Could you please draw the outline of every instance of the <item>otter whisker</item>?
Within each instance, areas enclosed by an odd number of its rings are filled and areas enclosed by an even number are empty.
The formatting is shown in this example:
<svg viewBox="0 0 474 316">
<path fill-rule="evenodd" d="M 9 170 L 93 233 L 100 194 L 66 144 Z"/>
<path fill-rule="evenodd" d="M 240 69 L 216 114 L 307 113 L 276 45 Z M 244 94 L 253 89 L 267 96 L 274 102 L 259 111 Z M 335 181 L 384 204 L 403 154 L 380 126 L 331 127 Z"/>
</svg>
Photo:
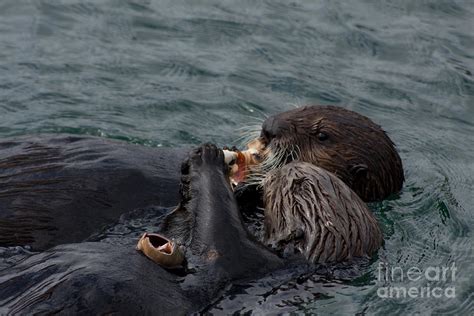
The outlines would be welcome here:
<svg viewBox="0 0 474 316">
<path fill-rule="evenodd" d="M 238 128 L 235 129 L 238 131 L 243 130 L 247 131 L 249 129 L 253 131 L 256 130 L 260 130 L 261 128 L 262 122 L 258 122 L 254 123 L 250 123 L 242 126 Z"/>
<path fill-rule="evenodd" d="M 248 143 L 249 143 L 260 136 L 260 125 L 257 130 L 257 128 L 253 129 L 255 130 L 250 130 L 246 132 L 242 133 L 242 135 L 236 139 L 236 144 L 237 144 L 241 147 L 246 147 Z"/>
<path fill-rule="evenodd" d="M 295 100 L 294 102 L 290 102 L 286 103 L 288 106 L 292 106 L 292 107 L 297 109 L 298 108 L 302 107 L 304 104 L 304 102 L 300 99 Z"/>
<path fill-rule="evenodd" d="M 302 153 L 300 148 L 299 145 L 295 144 L 294 146 L 296 147 L 297 153 L 297 158 L 298 160 L 301 159 Z"/>
<path fill-rule="evenodd" d="M 254 139 L 258 137 L 260 132 L 260 126 L 252 128 L 247 128 L 247 130 L 243 132 L 240 132 L 240 135 L 237 139 L 239 143 L 243 141 L 247 141 L 247 143 Z"/>
<path fill-rule="evenodd" d="M 294 153 L 295 153 L 293 149 L 291 150 L 290 151 L 289 157 L 290 156 L 292 161 L 295 160 L 295 156 Z"/>
<path fill-rule="evenodd" d="M 254 139 L 256 134 L 245 134 L 240 136 L 236 138 L 235 137 L 234 143 L 242 147 L 245 147 L 248 143 Z"/>
<path fill-rule="evenodd" d="M 268 155 L 264 159 L 259 166 L 253 168 L 247 181 L 247 185 L 256 185 L 261 186 L 267 175 L 269 171 L 279 168 L 284 165 L 286 156 L 286 151 L 284 150 L 284 146 L 277 146 L 271 145 Z"/>
<path fill-rule="evenodd" d="M 300 151 L 298 145 L 292 143 L 291 148 L 289 155 L 291 157 L 292 161 L 299 160 L 300 156 Z"/>
<path fill-rule="evenodd" d="M 262 113 L 258 113 L 261 114 L 265 117 L 261 117 L 246 115 L 242 115 L 248 119 L 253 121 L 256 122 L 260 123 L 260 124 L 264 122 L 264 120 L 269 116 L 267 116 Z"/>
</svg>

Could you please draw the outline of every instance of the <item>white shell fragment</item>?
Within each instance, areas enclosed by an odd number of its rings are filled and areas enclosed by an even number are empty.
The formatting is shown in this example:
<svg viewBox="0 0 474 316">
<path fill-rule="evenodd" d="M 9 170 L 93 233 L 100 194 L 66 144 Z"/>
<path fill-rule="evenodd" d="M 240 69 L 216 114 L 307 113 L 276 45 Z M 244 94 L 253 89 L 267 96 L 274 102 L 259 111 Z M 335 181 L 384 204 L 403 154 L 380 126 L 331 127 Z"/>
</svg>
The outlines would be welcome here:
<svg viewBox="0 0 474 316">
<path fill-rule="evenodd" d="M 238 155 L 237 152 L 227 150 L 223 150 L 224 154 L 224 159 L 226 164 L 231 165 L 231 163 L 235 162 L 237 158 Z"/>
</svg>

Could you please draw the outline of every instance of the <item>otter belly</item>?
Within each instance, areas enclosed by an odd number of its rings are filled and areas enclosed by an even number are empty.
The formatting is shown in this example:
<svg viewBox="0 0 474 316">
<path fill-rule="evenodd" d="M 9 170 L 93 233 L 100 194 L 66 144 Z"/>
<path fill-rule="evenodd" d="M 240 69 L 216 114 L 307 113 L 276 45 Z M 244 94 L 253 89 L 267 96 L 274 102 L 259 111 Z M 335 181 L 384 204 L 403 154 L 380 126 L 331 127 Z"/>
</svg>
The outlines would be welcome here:
<svg viewBox="0 0 474 316">
<path fill-rule="evenodd" d="M 86 242 L 56 246 L 44 252 L 32 255 L 13 266 L 0 271 L 0 313 L 25 314 L 41 313 L 84 314 L 107 314 L 111 313 L 132 314 L 166 314 L 179 315 L 199 312 L 211 303 L 231 283 L 241 279 L 253 278 L 283 267 L 285 263 L 273 253 L 249 237 L 244 227 L 226 174 L 222 151 L 211 145 L 204 145 L 193 152 L 182 167 L 180 205 L 169 214 L 164 209 L 135 210 L 120 219 L 124 227 L 137 229 L 121 235 L 119 243 L 115 233 L 112 242 L 106 238 L 99 242 Z M 136 250 L 135 245 L 140 237 L 139 231 L 149 228 L 155 229 L 162 235 L 173 239 L 186 249 L 187 268 L 179 274 L 163 268 Z M 144 221 L 142 226 L 137 225 L 137 217 Z"/>
<path fill-rule="evenodd" d="M 92 233 L 117 220 L 121 214 L 132 209 L 150 205 L 175 206 L 179 200 L 180 165 L 190 149 L 169 149 L 151 148 L 99 138 L 79 136 L 31 136 L 27 138 L 4 139 L 0 143 L 0 246 L 30 245 L 35 249 L 45 249 L 55 245 L 82 241 Z"/>
</svg>

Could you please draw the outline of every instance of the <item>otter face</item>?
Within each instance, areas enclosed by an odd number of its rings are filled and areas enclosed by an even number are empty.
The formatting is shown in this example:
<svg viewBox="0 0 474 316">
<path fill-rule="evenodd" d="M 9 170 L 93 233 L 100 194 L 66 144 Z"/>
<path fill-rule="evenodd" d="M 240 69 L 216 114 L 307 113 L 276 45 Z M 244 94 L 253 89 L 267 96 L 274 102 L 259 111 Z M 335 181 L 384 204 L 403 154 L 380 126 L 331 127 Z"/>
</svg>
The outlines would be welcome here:
<svg viewBox="0 0 474 316">
<path fill-rule="evenodd" d="M 268 172 L 295 160 L 311 163 L 333 173 L 341 179 L 365 201 L 377 201 L 401 190 L 404 177 L 401 160 L 392 142 L 383 130 L 376 124 L 366 117 L 349 110 L 333 106 L 306 106 L 278 114 L 267 118 L 263 123 L 260 137 L 249 144 L 249 147 L 257 148 L 262 152 L 263 160 L 262 167 L 264 172 Z"/>
</svg>

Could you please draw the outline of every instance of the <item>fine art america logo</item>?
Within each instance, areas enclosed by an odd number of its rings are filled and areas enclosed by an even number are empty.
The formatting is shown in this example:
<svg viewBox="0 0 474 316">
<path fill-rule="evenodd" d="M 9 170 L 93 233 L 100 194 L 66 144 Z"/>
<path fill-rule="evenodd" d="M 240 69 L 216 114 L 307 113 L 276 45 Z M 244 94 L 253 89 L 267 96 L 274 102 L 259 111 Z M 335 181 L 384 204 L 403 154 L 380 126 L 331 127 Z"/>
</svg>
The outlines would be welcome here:
<svg viewBox="0 0 474 316">
<path fill-rule="evenodd" d="M 447 284 L 454 284 L 456 277 L 456 273 L 457 269 L 454 262 L 449 266 L 431 266 L 421 269 L 415 266 L 407 268 L 403 268 L 398 266 L 389 267 L 386 263 L 380 262 L 378 268 L 378 283 L 385 285 L 377 289 L 377 295 L 382 298 L 455 298 L 455 286 L 444 286 Z M 421 286 L 407 286 L 405 285 L 414 282 L 427 285 Z"/>
</svg>

